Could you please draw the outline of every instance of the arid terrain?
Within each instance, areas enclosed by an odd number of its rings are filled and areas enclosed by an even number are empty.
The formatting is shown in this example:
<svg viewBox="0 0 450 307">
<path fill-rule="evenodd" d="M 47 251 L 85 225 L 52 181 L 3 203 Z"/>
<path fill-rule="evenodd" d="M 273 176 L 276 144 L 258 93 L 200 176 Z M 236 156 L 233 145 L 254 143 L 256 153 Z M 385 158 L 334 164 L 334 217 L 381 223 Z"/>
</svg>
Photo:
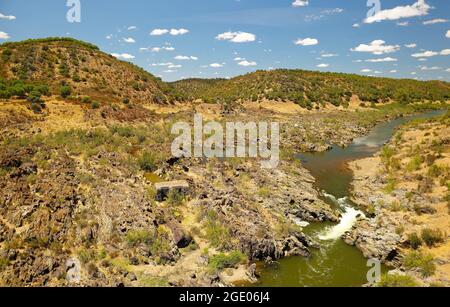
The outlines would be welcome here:
<svg viewBox="0 0 450 307">
<path fill-rule="evenodd" d="M 265 96 L 259 93 L 271 93 L 267 89 L 248 87 L 257 92 L 237 97 L 236 79 L 221 87 L 233 93 L 229 95 L 202 83 L 187 96 L 192 80 L 173 84 L 165 83 L 140 69 L 101 53 L 96 47 L 71 40 L 49 40 L 0 45 L 2 81 L 0 107 L 0 286 L 218 286 L 258 280 L 254 262 L 276 260 L 291 256 L 308 257 L 312 249 L 320 249 L 320 244 L 304 234 L 298 222 L 339 222 L 340 214 L 323 201 L 312 176 L 295 157 L 295 153 L 327 151 L 332 146 L 347 146 L 357 137 L 367 134 L 377 123 L 427 109 L 448 108 L 450 85 L 444 82 L 390 81 L 369 78 L 319 75 L 327 83 L 327 78 L 337 78 L 347 85 L 346 91 L 329 92 L 312 100 L 306 95 L 318 90 L 320 85 L 297 87 L 302 71 L 269 77 L 262 77 L 265 85 L 281 93 L 287 81 L 297 93 L 291 97 Z M 438 284 L 448 285 L 450 263 L 448 253 L 449 125 L 448 116 L 436 121 L 413 123 L 401 129 L 380 156 L 351 164 L 355 172 L 354 201 L 368 212 L 368 218 L 359 222 L 345 240 L 361 249 L 366 257 L 376 257 L 399 268 L 427 285 Z M 179 121 L 192 122 L 195 113 L 202 113 L 207 120 L 228 121 L 278 121 L 281 128 L 281 161 L 276 169 L 261 169 L 258 159 L 176 159 L 171 156 L 172 125 Z M 185 180 L 190 186 L 187 194 L 171 192 L 165 200 L 157 201 L 155 183 Z M 394 89 L 403 85 L 417 95 L 405 98 L 404 90 L 394 94 Z M 391 89 L 391 94 L 378 97 L 385 87 Z M 368 98 L 361 95 L 368 87 L 372 89 Z M 408 104 L 395 98 L 415 100 Z M 250 75 L 245 81 L 255 84 Z M 305 81 L 312 77 L 305 73 Z"/>
</svg>

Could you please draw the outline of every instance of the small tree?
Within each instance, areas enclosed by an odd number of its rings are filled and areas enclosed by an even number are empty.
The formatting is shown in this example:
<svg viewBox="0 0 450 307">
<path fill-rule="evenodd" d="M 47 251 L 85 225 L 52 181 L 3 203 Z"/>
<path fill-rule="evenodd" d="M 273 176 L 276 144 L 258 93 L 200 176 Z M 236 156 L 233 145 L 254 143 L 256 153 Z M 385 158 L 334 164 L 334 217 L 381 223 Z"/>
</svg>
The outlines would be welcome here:
<svg viewBox="0 0 450 307">
<path fill-rule="evenodd" d="M 71 88 L 68 86 L 62 86 L 60 89 L 60 94 L 62 98 L 66 98 L 70 96 L 71 94 Z"/>
</svg>

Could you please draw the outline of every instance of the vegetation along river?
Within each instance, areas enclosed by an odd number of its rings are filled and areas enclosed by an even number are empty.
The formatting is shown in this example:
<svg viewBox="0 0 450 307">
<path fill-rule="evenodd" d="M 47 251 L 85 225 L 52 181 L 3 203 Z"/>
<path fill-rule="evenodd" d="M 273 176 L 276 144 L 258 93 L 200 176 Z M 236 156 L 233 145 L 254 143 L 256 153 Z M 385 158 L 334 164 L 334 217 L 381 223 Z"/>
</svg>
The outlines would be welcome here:
<svg viewBox="0 0 450 307">
<path fill-rule="evenodd" d="M 352 228 L 359 214 L 363 214 L 349 199 L 350 187 L 352 180 L 352 172 L 347 168 L 347 163 L 351 161 L 365 158 L 373 155 L 380 150 L 383 145 L 390 140 L 397 127 L 413 119 L 428 118 L 443 114 L 440 110 L 404 117 L 375 126 L 369 135 L 356 139 L 347 149 L 336 146 L 331 150 L 325 153 L 301 154 L 297 156 L 316 179 L 316 187 L 322 191 L 324 201 L 342 212 L 342 218 L 340 224 L 326 223 L 319 223 L 311 224 L 304 228 L 304 232 L 311 236 L 321 244 L 320 250 L 312 249 L 312 255 L 309 259 L 302 257 L 291 257 L 263 267 L 260 273 L 261 277 L 258 286 L 293 286 L 306 287 L 323 286 L 327 287 L 338 286 L 352 287 L 361 286 L 367 282 L 366 276 L 368 271 L 367 260 L 357 248 L 345 244 L 341 237 L 344 233 Z M 383 266 L 382 271 L 386 272 L 387 268 Z"/>
</svg>

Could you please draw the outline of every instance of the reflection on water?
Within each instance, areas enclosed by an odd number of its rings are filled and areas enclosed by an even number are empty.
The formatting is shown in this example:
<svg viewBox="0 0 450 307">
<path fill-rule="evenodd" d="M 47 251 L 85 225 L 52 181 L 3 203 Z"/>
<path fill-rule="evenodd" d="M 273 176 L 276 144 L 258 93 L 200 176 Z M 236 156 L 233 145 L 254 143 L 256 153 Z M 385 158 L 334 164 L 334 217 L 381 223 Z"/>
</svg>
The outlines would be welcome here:
<svg viewBox="0 0 450 307">
<path fill-rule="evenodd" d="M 348 198 L 350 185 L 352 180 L 352 173 L 347 166 L 347 162 L 368 157 L 378 152 L 381 148 L 392 136 L 396 127 L 413 119 L 428 118 L 443 114 L 442 110 L 401 118 L 376 126 L 369 135 L 357 139 L 347 148 L 335 147 L 330 151 L 324 153 L 302 154 L 297 156 L 316 179 L 316 187 L 323 192 L 323 199 L 334 208 L 342 212 L 342 217 L 339 224 L 327 223 L 312 223 L 304 229 L 305 233 L 321 242 L 321 250 L 312 250 L 312 255 L 309 259 L 302 257 L 293 257 L 285 259 L 264 268 L 261 272 L 260 286 L 361 286 L 367 282 L 366 275 L 368 270 L 367 261 L 359 250 L 344 243 L 341 236 L 353 226 L 357 219 L 358 215 L 362 214 Z M 388 270 L 384 266 L 383 271 Z"/>
</svg>

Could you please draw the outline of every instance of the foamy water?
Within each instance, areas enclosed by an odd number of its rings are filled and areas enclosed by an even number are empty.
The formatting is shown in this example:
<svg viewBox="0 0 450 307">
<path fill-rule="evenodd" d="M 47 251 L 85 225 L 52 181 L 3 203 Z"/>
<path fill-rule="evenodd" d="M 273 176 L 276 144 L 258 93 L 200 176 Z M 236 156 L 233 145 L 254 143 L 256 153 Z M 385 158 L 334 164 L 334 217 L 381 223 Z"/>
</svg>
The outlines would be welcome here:
<svg viewBox="0 0 450 307">
<path fill-rule="evenodd" d="M 336 240 L 342 237 L 347 231 L 351 230 L 357 221 L 359 215 L 364 215 L 364 213 L 360 211 L 355 209 L 348 204 L 348 197 L 337 199 L 332 195 L 324 192 L 323 194 L 341 207 L 344 211 L 340 220 L 339 224 L 329 228 L 327 228 L 323 234 L 319 235 L 318 239 L 325 241 Z"/>
</svg>

